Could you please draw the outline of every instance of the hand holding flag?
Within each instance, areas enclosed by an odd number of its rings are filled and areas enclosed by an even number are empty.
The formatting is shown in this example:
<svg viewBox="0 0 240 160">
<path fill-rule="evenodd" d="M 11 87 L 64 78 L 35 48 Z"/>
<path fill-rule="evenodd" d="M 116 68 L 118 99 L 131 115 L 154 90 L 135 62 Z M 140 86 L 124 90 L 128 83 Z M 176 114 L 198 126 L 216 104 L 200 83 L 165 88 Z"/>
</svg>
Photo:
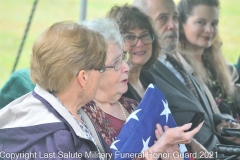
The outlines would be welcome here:
<svg viewBox="0 0 240 160">
<path fill-rule="evenodd" d="M 164 152 L 171 152 L 176 150 L 182 153 L 176 152 L 176 159 L 180 158 L 180 159 L 189 160 L 189 155 L 186 148 L 184 144 L 181 145 L 180 143 L 190 143 L 191 139 L 200 129 L 202 124 L 190 132 L 183 132 L 189 128 L 190 128 L 191 124 L 186 124 L 178 128 L 174 119 L 168 106 L 168 103 L 163 94 L 159 91 L 157 87 L 151 84 L 150 84 L 146 91 L 142 100 L 134 112 L 129 116 L 116 139 L 112 144 L 111 148 L 116 159 L 129 159 L 138 158 L 135 156 L 140 154 L 138 153 L 145 153 L 143 154 L 145 158 L 146 156 L 144 154 L 153 153 L 160 153 L 165 154 Z M 158 126 L 155 134 L 156 124 L 160 124 L 165 132 L 161 131 Z M 175 147 L 179 144 L 179 149 Z M 168 153 L 165 155 L 170 158 Z M 164 159 L 163 155 L 159 157 Z M 156 136 L 159 140 L 156 141 Z M 154 144 L 155 141 L 157 142 Z"/>
</svg>

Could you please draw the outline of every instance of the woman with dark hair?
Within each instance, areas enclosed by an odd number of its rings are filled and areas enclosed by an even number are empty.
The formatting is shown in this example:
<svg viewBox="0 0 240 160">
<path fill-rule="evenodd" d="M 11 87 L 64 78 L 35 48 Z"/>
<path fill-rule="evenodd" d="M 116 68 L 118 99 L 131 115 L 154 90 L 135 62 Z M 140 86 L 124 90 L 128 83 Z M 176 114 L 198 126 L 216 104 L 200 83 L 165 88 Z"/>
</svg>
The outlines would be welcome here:
<svg viewBox="0 0 240 160">
<path fill-rule="evenodd" d="M 237 92 L 235 82 L 238 78 L 238 75 L 235 68 L 231 65 L 226 63 L 221 51 L 221 46 L 222 44 L 218 35 L 219 9 L 219 5 L 220 5 L 218 0 L 181 0 L 178 5 L 179 17 L 179 23 L 180 41 L 178 51 L 186 60 L 181 60 L 186 70 L 195 76 L 204 90 L 212 104 L 212 109 L 214 113 L 226 113 L 233 116 L 237 122 L 240 122 L 240 105 L 237 101 Z M 234 123 L 230 123 L 218 121 L 216 126 L 220 123 L 225 123 L 223 126 L 228 127 L 238 128 L 240 124 Z"/>
<path fill-rule="evenodd" d="M 158 42 L 158 38 L 153 28 L 151 19 L 137 8 L 129 5 L 125 5 L 123 6 L 117 6 L 113 7 L 109 13 L 108 17 L 112 18 L 116 20 L 119 26 L 121 32 L 124 38 L 123 49 L 128 52 L 130 56 L 128 61 L 131 62 L 132 67 L 130 71 L 129 77 L 128 90 L 123 96 L 131 98 L 140 102 L 148 85 L 154 81 L 150 73 L 144 71 L 154 64 L 158 57 L 160 46 Z"/>
</svg>

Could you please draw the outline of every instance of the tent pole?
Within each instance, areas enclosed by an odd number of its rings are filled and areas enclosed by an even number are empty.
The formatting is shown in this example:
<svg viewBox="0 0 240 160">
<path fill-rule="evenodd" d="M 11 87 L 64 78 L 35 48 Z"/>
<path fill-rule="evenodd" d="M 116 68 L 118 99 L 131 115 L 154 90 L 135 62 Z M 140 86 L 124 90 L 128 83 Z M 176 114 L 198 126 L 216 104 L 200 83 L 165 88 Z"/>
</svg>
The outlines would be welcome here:
<svg viewBox="0 0 240 160">
<path fill-rule="evenodd" d="M 16 69 L 17 65 L 22 51 L 27 35 L 31 24 L 34 13 L 35 12 L 38 1 L 39 0 L 34 0 L 34 2 L 30 15 L 27 25 L 25 30 L 24 35 L 22 39 L 20 47 L 18 51 L 17 56 L 12 70 L 12 74 Z"/>
<path fill-rule="evenodd" d="M 84 21 L 86 19 L 87 7 L 87 0 L 81 0 L 80 6 L 80 10 L 79 21 L 80 22 Z"/>
</svg>

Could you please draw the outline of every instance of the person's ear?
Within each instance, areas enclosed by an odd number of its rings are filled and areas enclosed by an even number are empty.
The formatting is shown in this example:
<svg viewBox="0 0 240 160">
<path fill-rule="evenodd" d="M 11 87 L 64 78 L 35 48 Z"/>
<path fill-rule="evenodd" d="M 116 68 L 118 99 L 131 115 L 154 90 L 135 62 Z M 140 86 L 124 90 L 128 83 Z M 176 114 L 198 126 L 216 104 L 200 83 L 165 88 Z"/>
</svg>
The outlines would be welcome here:
<svg viewBox="0 0 240 160">
<path fill-rule="evenodd" d="M 79 73 L 77 77 L 78 79 L 79 85 L 82 87 L 80 88 L 84 88 L 85 87 L 89 77 L 88 75 L 89 75 L 87 71 L 83 70 L 82 70 L 80 71 L 79 72 Z"/>
</svg>

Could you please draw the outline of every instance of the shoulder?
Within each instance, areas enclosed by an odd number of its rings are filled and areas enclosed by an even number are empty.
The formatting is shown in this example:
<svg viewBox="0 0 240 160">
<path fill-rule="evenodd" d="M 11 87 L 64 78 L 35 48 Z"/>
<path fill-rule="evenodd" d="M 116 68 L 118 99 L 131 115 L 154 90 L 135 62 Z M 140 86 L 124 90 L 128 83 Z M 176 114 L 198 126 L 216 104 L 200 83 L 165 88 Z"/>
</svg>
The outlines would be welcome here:
<svg viewBox="0 0 240 160">
<path fill-rule="evenodd" d="M 60 154 L 66 153 L 69 151 L 73 152 L 76 151 L 84 153 L 86 151 L 95 150 L 95 148 L 93 147 L 89 147 L 90 145 L 94 146 L 94 145 L 91 141 L 87 141 L 83 139 L 78 137 L 74 134 L 72 134 L 72 133 L 68 126 L 66 125 L 62 122 L 57 122 L 59 123 L 48 123 L 39 125 L 23 127 L 11 128 L 4 129 L 5 132 L 0 132 L 0 136 L 6 141 L 3 141 L 5 147 L 4 150 L 6 152 L 15 152 L 15 148 L 11 146 L 14 146 L 21 150 L 23 147 L 26 152 L 32 151 L 49 152 L 49 151 L 53 152 L 57 152 Z M 77 146 L 75 144 L 82 144 Z M 7 131 L 8 134 L 6 134 Z M 25 138 L 28 137 L 27 139 Z"/>
<path fill-rule="evenodd" d="M 28 93 L 12 102 L 8 105 L 2 109 L 0 111 L 0 117 L 1 117 L 6 120 L 4 121 L 0 121 L 0 128 L 25 127 L 23 126 L 27 126 L 38 125 L 40 124 L 45 123 L 59 122 L 60 120 L 56 117 L 55 117 L 53 113 L 49 112 L 49 110 L 37 99 L 33 97 L 32 93 Z"/>
</svg>

